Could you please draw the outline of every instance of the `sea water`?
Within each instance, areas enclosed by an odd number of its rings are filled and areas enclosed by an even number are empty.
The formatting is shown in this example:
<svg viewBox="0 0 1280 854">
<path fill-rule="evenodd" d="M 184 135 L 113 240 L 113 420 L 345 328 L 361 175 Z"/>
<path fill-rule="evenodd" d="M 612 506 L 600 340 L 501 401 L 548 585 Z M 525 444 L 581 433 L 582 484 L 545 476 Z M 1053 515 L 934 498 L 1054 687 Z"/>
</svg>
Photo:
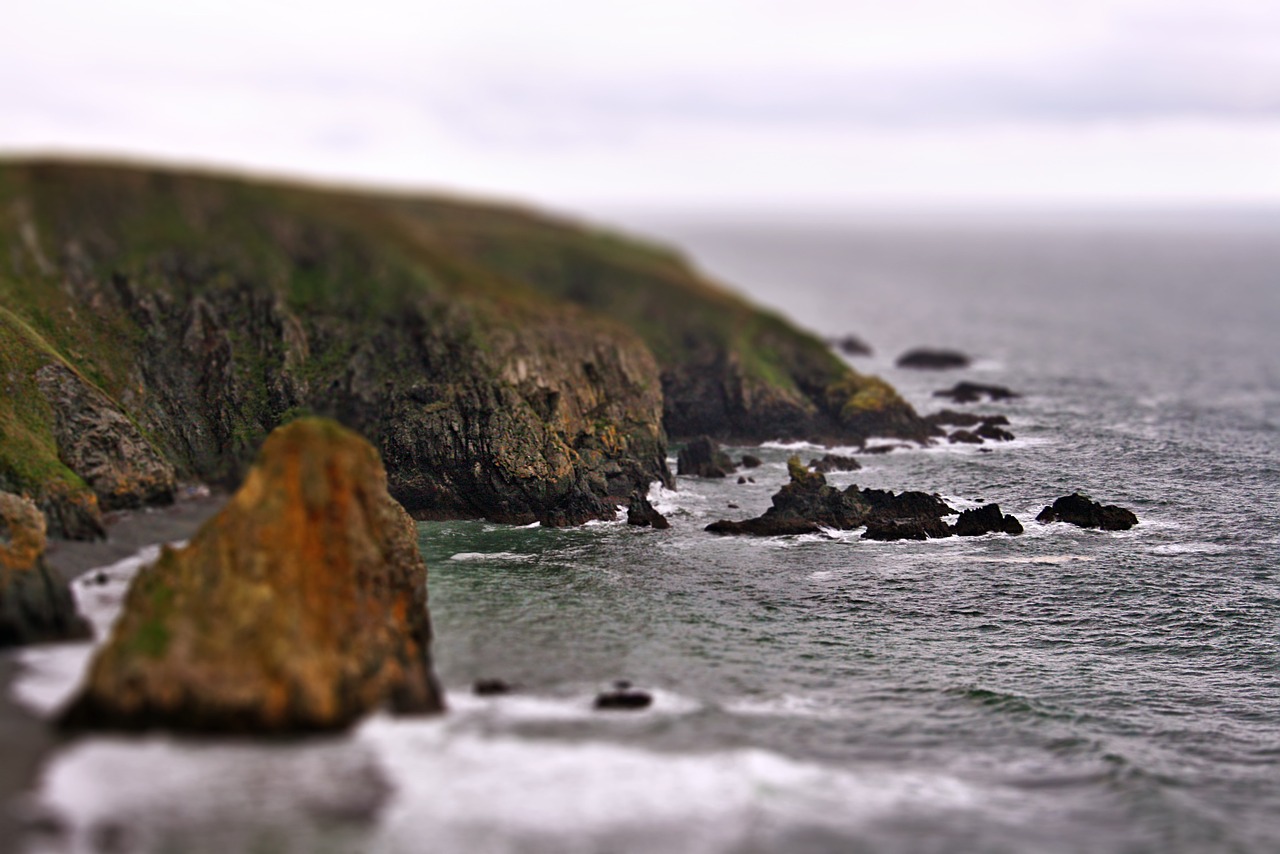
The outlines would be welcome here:
<svg viewBox="0 0 1280 854">
<path fill-rule="evenodd" d="M 718 537 L 702 531 L 711 520 L 759 515 L 786 478 L 786 458 L 822 456 L 823 448 L 779 441 L 747 450 L 765 460 L 750 483 L 688 478 L 651 496 L 673 525 L 664 532 L 605 522 L 564 530 L 458 522 L 421 524 L 440 674 L 449 691 L 450 714 L 432 721 L 373 717 L 349 736 L 284 744 L 157 737 L 80 739 L 51 756 L 26 808 L 56 829 L 30 835 L 26 850 L 254 851 L 823 852 L 1129 852 L 1280 851 L 1280 222 L 1258 216 L 1094 220 L 749 222 L 655 220 L 646 225 L 686 248 L 703 267 L 823 335 L 860 334 L 877 350 L 853 366 L 887 377 L 923 413 L 951 404 L 931 394 L 962 379 L 1011 386 L 1021 398 L 964 408 L 1007 415 L 1015 442 L 902 449 L 863 458 L 863 470 L 828 476 L 833 484 L 938 491 L 958 510 L 994 500 L 1024 523 L 1026 534 L 894 543 L 860 541 L 858 531 L 763 539 Z M 1123 533 L 1034 523 L 1043 505 L 1074 490 L 1135 510 L 1142 523 Z M 33 708 L 56 708 L 87 652 L 29 650 L 29 675 L 16 688 Z M 953 347 L 976 358 L 972 368 L 941 373 L 896 370 L 893 357 L 914 345 Z M 621 678 L 655 694 L 653 707 L 639 712 L 594 712 L 593 697 Z M 102 629 L 136 563 L 108 568 L 109 584 L 76 588 Z M 502 678 L 518 688 L 507 696 L 472 697 L 469 688 L 479 678 Z"/>
</svg>

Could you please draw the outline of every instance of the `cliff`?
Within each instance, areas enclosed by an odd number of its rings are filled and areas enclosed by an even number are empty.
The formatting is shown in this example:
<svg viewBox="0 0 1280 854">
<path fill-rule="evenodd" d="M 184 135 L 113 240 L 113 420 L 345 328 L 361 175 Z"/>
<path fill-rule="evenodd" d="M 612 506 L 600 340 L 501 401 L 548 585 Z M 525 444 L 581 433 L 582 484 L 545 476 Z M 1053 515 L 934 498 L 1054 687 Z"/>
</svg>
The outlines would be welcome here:
<svg viewBox="0 0 1280 854">
<path fill-rule="evenodd" d="M 434 199 L 342 192 L 147 169 L 51 162 L 0 163 L 0 488 L 33 496 L 58 536 L 94 536 L 104 510 L 165 500 L 184 479 L 235 485 L 267 432 L 301 413 L 328 415 L 372 438 L 386 463 L 391 493 L 417 518 L 484 517 L 500 521 L 569 524 L 605 516 L 653 479 L 667 480 L 665 434 L 707 433 L 734 437 L 821 436 L 854 440 L 867 434 L 924 435 L 925 427 L 885 383 L 852 373 L 819 342 L 702 280 L 669 253 L 517 210 Z"/>
</svg>

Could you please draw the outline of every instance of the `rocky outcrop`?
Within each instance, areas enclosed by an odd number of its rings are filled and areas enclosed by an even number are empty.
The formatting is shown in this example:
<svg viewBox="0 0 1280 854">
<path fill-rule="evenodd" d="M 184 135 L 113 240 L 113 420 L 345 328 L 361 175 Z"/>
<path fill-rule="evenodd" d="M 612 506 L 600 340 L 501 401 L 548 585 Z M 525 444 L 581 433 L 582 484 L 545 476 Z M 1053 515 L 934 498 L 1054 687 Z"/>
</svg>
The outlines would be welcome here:
<svg viewBox="0 0 1280 854">
<path fill-rule="evenodd" d="M 970 363 L 969 356 L 954 350 L 918 348 L 903 353 L 896 362 L 896 367 L 903 368 L 933 370 L 953 369 L 967 367 Z"/>
<path fill-rule="evenodd" d="M 93 491 L 102 510 L 131 509 L 150 504 L 172 503 L 176 486 L 175 470 L 110 399 L 62 364 L 53 362 L 36 371 L 36 380 L 55 416 L 54 433 L 59 457 L 66 466 L 82 478 Z"/>
<path fill-rule="evenodd" d="M 689 442 L 679 451 L 677 459 L 677 474 L 683 476 L 693 476 L 711 478 L 723 478 L 736 471 L 736 467 L 729 455 L 723 451 L 715 441 L 706 436 L 701 436 Z"/>
<path fill-rule="evenodd" d="M 979 536 L 984 534 L 1001 532 L 1011 535 L 1023 534 L 1023 527 L 1014 516 L 1002 513 L 997 503 L 989 503 L 980 508 L 965 510 L 960 513 L 954 526 L 954 533 L 958 536 Z"/>
<path fill-rule="evenodd" d="M 1010 424 L 1007 416 L 996 414 L 986 414 L 959 412 L 951 409 L 944 409 L 940 411 L 924 416 L 924 420 L 928 423 L 939 426 L 945 425 L 959 427 L 972 427 L 985 424 L 996 426 L 1006 426 Z"/>
<path fill-rule="evenodd" d="M 86 681 L 61 720 L 67 727 L 274 733 L 340 729 L 381 706 L 403 714 L 441 711 L 442 697 L 432 672 L 425 568 L 418 550 L 415 524 L 386 491 L 386 475 L 375 451 L 364 439 L 328 420 L 302 418 L 272 433 L 241 487 L 219 514 L 207 522 L 183 549 L 166 548 L 157 563 L 140 571 L 129 589 L 121 617 L 91 665 Z"/>
<path fill-rule="evenodd" d="M 1056 499 L 1051 506 L 1047 506 L 1036 516 L 1036 521 L 1041 523 L 1064 522 L 1086 528 L 1100 528 L 1104 530 L 1127 530 L 1138 524 L 1138 519 L 1132 511 L 1115 505 L 1103 505 L 1078 492 Z"/>
<path fill-rule="evenodd" d="M 46 543 L 45 519 L 35 503 L 25 498 L 0 491 L 0 647 L 88 637 L 88 627 L 78 614 L 74 600 L 68 587 L 48 569 L 43 559 Z"/>
<path fill-rule="evenodd" d="M 632 498 L 627 510 L 626 520 L 628 525 L 640 527 L 652 527 L 659 530 L 664 530 L 670 528 L 670 523 L 660 512 L 655 509 L 646 497 L 637 492 Z"/>
<path fill-rule="evenodd" d="M 821 458 L 810 459 L 809 467 L 815 471 L 825 474 L 836 472 L 846 472 L 860 470 L 862 465 L 853 457 L 828 453 Z"/>
<path fill-rule="evenodd" d="M 984 398 L 991 401 L 1005 400 L 1020 397 L 1020 395 L 1004 386 L 974 383 L 966 381 L 955 384 L 952 388 L 935 391 L 932 396 L 947 398 L 958 404 L 978 402 Z"/>
<path fill-rule="evenodd" d="M 823 528 L 850 530 L 867 524 L 869 531 L 893 532 L 919 529 L 931 536 L 946 536 L 947 527 L 940 519 L 955 512 L 937 497 L 920 492 L 894 493 L 886 490 L 860 489 L 854 484 L 842 491 L 827 484 L 823 474 L 810 471 L 801 464 L 797 456 L 788 461 L 790 480 L 772 499 L 772 506 L 760 517 L 740 521 L 720 520 L 705 527 L 711 533 L 772 536 L 814 533 Z M 869 538 L 902 538 L 873 536 Z"/>
</svg>

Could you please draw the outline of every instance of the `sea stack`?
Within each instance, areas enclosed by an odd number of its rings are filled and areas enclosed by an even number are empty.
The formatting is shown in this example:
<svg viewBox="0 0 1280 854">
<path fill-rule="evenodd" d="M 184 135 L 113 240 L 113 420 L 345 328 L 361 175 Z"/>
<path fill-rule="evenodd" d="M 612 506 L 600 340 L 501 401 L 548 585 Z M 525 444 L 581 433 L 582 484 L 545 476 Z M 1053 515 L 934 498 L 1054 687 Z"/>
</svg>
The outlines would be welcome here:
<svg viewBox="0 0 1280 854">
<path fill-rule="evenodd" d="M 333 421 L 307 418 L 279 427 L 268 437 L 239 491 L 182 549 L 165 549 L 156 563 L 140 571 L 129 590 L 122 615 L 91 666 L 87 680 L 61 719 L 70 728 L 149 729 L 249 733 L 286 733 L 342 729 L 382 706 L 399 713 L 441 712 L 442 696 L 432 670 L 425 565 L 418 551 L 415 525 L 401 506 L 388 495 L 385 469 L 372 445 Z"/>
</svg>

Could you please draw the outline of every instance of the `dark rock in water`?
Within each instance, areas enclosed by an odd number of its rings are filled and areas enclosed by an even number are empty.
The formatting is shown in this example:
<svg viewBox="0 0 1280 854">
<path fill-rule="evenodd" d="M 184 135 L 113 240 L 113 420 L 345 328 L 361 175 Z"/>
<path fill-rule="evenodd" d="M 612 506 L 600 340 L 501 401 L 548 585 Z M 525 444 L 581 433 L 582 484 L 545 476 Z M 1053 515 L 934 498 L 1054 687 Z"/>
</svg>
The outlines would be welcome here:
<svg viewBox="0 0 1280 854">
<path fill-rule="evenodd" d="M 814 459 L 809 462 L 809 467 L 816 471 L 824 473 L 855 471 L 861 469 L 861 465 L 854 457 L 832 454 L 826 454 L 820 459 Z"/>
<path fill-rule="evenodd" d="M 388 495 L 386 473 L 373 446 L 333 421 L 305 418 L 277 429 L 268 437 L 243 484 L 219 514 L 207 521 L 184 549 L 164 548 L 158 561 L 136 575 L 110 640 L 98 651 L 78 695 L 61 719 L 68 728 L 148 729 L 157 727 L 204 732 L 283 733 L 343 729 L 373 710 L 386 707 L 397 713 L 437 713 L 444 708 L 430 658 L 431 629 L 427 609 L 427 570 L 418 548 L 416 526 L 401 506 Z"/>
<path fill-rule="evenodd" d="M 678 454 L 678 474 L 712 478 L 722 478 L 736 471 L 736 467 L 729 456 L 721 450 L 716 442 L 706 436 L 701 436 L 688 443 Z"/>
<path fill-rule="evenodd" d="M 949 389 L 938 390 L 932 394 L 936 397 L 949 398 L 957 403 L 969 403 L 976 402 L 984 398 L 995 401 L 1020 397 L 1020 395 L 1003 386 L 974 383 L 965 381 L 958 383 Z"/>
<path fill-rule="evenodd" d="M 740 506 L 734 503 L 728 503 L 727 506 L 728 509 L 740 509 Z"/>
<path fill-rule="evenodd" d="M 982 444 L 983 440 L 972 432 L 964 429 L 954 431 L 947 439 L 952 444 L 960 443 L 971 444 Z"/>
<path fill-rule="evenodd" d="M 1012 535 L 1023 533 L 1022 527 L 1015 517 L 1001 513 L 998 503 L 990 503 L 980 508 L 963 511 L 959 516 L 954 526 L 954 533 L 959 536 L 978 536 L 990 533 L 1002 532 Z"/>
<path fill-rule="evenodd" d="M 876 455 L 889 453 L 897 449 L 909 447 L 907 445 L 899 444 L 888 444 L 868 445 L 861 448 L 860 453 Z"/>
<path fill-rule="evenodd" d="M 880 541 L 913 540 L 923 540 L 933 538 L 944 538 L 952 535 L 951 527 L 938 518 L 900 520 L 890 519 L 872 519 L 867 524 L 867 528 L 861 539 Z"/>
<path fill-rule="evenodd" d="M 1064 522 L 1087 528 L 1100 528 L 1104 530 L 1126 530 L 1138 524 L 1138 519 L 1132 511 L 1115 505 L 1102 505 L 1079 493 L 1057 498 L 1052 506 L 1045 507 L 1035 520 L 1042 523 Z"/>
<path fill-rule="evenodd" d="M 670 528 L 670 522 L 652 506 L 647 497 L 636 492 L 632 497 L 627 512 L 627 524 L 640 527 L 651 526 L 656 529 L 663 530 Z"/>
<path fill-rule="evenodd" d="M 1016 437 L 1010 432 L 993 424 L 984 422 L 974 433 L 980 438 L 995 441 L 1010 441 Z"/>
<path fill-rule="evenodd" d="M 477 696 L 496 696 L 509 694 L 515 691 L 515 686 L 501 679 L 493 678 L 476 680 L 473 686 L 473 693 Z"/>
<path fill-rule="evenodd" d="M 625 687 L 601 693 L 595 698 L 594 705 L 595 710 L 638 710 L 646 708 L 652 704 L 653 696 L 647 692 L 631 688 L 628 682 Z"/>
<path fill-rule="evenodd" d="M 752 469 L 756 468 L 762 465 L 762 460 L 754 455 L 746 454 L 741 458 L 741 465 L 743 468 Z"/>
<path fill-rule="evenodd" d="M 931 424 L 961 427 L 971 427 L 982 424 L 987 424 L 995 426 L 1004 426 L 1010 423 L 1006 416 L 997 414 L 983 415 L 985 414 L 958 412 L 950 409 L 944 409 L 926 416 L 924 420 Z"/>
<path fill-rule="evenodd" d="M 740 475 L 737 480 L 737 482 L 740 486 L 747 483 L 747 478 Z"/>
<path fill-rule="evenodd" d="M 874 523 L 885 528 L 918 522 L 925 535 L 944 536 L 945 524 L 940 527 L 932 523 L 955 512 L 937 497 L 913 490 L 895 494 L 887 490 L 859 489 L 855 484 L 842 491 L 827 484 L 822 473 L 808 471 L 796 456 L 787 461 L 791 479 L 772 499 L 772 505 L 761 517 L 740 521 L 720 520 L 706 527 L 706 531 L 722 534 L 745 534 L 759 536 L 776 536 L 815 533 L 821 528 L 847 530 Z"/>
<path fill-rule="evenodd" d="M 748 483 L 752 484 L 756 483 L 754 477 L 748 477 L 747 479 Z"/>
<path fill-rule="evenodd" d="M 861 339 L 851 334 L 838 338 L 828 339 L 829 343 L 834 347 L 846 355 L 853 356 L 861 356 L 872 355 L 873 349 Z"/>
<path fill-rule="evenodd" d="M 897 367 L 901 368 L 924 369 L 951 369 L 967 367 L 970 363 L 969 357 L 959 351 L 918 348 L 909 351 L 901 355 L 896 362 Z"/>
<path fill-rule="evenodd" d="M 46 521 L 36 504 L 29 499 L 0 491 L 0 648 L 19 645 L 89 637 L 89 628 L 78 614 L 70 589 L 45 565 L 43 556 L 46 545 Z"/>
</svg>

